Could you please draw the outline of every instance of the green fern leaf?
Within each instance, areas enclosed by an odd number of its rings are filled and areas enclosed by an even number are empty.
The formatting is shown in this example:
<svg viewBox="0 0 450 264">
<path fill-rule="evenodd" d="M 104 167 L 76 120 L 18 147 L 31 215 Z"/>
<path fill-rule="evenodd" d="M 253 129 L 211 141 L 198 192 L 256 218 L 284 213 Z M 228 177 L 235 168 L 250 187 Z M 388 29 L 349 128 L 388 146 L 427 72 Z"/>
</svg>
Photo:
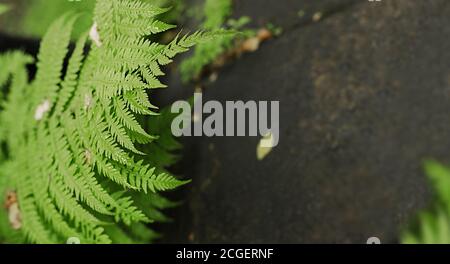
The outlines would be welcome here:
<svg viewBox="0 0 450 264">
<path fill-rule="evenodd" d="M 69 45 L 72 29 L 79 16 L 72 14 L 64 15 L 53 23 L 42 41 L 37 60 L 37 71 L 35 79 L 29 84 L 26 65 L 32 62 L 29 56 L 16 52 L 0 55 L 0 87 L 6 87 L 9 91 L 6 96 L 0 96 L 0 141 L 8 146 L 8 156 L 0 152 L 0 168 L 6 169 L 0 173 L 6 183 L 0 190 L 4 192 L 9 189 L 17 193 L 21 222 L 14 223 L 24 238 L 33 243 L 63 243 L 70 237 L 76 236 L 84 243 L 103 243 L 152 240 L 158 235 L 143 225 L 155 220 L 164 221 L 169 220 L 159 210 L 171 206 L 170 202 L 164 203 L 156 192 L 171 190 L 187 183 L 169 174 L 164 168 L 173 158 L 170 136 L 152 133 L 169 133 L 162 130 L 151 131 L 152 135 L 143 128 L 142 123 L 147 121 L 157 123 L 166 121 L 156 113 L 157 108 L 149 102 L 148 92 L 152 89 L 166 87 L 157 78 L 163 74 L 162 66 L 172 61 L 173 57 L 198 43 L 223 33 L 198 32 L 191 35 L 179 36 L 166 45 L 150 41 L 147 35 L 166 31 L 174 27 L 155 18 L 167 10 L 142 1 L 120 0 L 98 0 L 95 7 L 94 24 L 89 33 L 82 34 L 69 56 Z M 164 163 L 148 157 L 155 155 L 163 157 Z M 88 37 L 93 41 L 88 52 L 86 47 Z M 155 199 L 155 206 L 147 200 Z M 150 209 L 139 208 L 148 204 Z M 1 219 L 0 223 L 5 223 L 8 219 Z M 0 233 L 4 226 L 0 224 Z M 137 148 L 136 143 L 143 144 Z"/>
</svg>

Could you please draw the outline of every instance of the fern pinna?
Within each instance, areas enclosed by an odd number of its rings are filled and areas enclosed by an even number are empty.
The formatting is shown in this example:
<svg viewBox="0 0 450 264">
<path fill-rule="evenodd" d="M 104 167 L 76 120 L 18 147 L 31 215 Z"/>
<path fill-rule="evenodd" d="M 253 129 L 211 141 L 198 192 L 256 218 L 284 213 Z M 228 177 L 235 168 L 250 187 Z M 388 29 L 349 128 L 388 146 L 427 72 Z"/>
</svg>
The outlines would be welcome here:
<svg viewBox="0 0 450 264">
<path fill-rule="evenodd" d="M 9 93 L 0 99 L 0 138 L 3 143 L 0 158 L 0 188 L 3 194 L 12 196 L 7 207 L 9 211 L 1 213 L 0 237 L 13 241 L 27 241 L 35 243 L 63 243 L 70 237 L 78 237 L 82 243 L 106 243 L 145 242 L 154 237 L 155 233 L 144 224 L 157 220 L 163 221 L 168 220 L 158 210 L 175 204 L 159 196 L 157 192 L 173 189 L 186 183 L 169 174 L 163 167 L 169 163 L 151 155 L 166 155 L 170 148 L 161 148 L 158 135 L 151 131 L 145 131 L 137 120 L 142 116 L 155 116 L 147 122 L 156 121 L 160 118 L 148 98 L 148 89 L 166 87 L 157 78 L 163 74 L 161 67 L 171 62 L 173 57 L 199 42 L 225 32 L 207 33 L 199 32 L 183 37 L 178 36 L 167 45 L 150 41 L 147 36 L 169 30 L 173 26 L 157 20 L 156 16 L 168 10 L 144 2 L 132 0 L 97 0 L 92 29 L 81 36 L 68 57 L 71 29 L 78 19 L 76 14 L 66 14 L 53 23 L 42 41 L 37 60 L 37 72 L 33 81 L 28 83 L 26 65 L 32 63 L 32 58 L 20 52 L 11 52 L 0 56 L 0 85 Z M 152 150 L 158 149 L 159 153 L 144 153 L 146 148 Z M 86 44 L 89 40 L 91 44 L 87 53 Z"/>
</svg>

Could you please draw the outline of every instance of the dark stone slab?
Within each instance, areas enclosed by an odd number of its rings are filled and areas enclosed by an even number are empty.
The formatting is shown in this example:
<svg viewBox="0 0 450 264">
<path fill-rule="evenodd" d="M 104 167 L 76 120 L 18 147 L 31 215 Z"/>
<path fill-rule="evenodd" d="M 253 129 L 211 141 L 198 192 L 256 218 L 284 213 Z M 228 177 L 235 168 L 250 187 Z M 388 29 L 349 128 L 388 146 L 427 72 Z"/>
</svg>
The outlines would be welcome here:
<svg viewBox="0 0 450 264">
<path fill-rule="evenodd" d="M 246 16 L 251 18 L 251 22 L 246 27 L 256 29 L 267 27 L 269 24 L 288 32 L 310 24 L 314 22 L 314 16 L 319 14 L 322 19 L 326 18 L 342 11 L 356 4 L 364 2 L 360 0 L 283 0 L 279 1 L 275 0 L 233 0 L 233 17 L 238 18 Z M 155 91 L 154 96 L 162 105 L 166 105 L 174 101 L 191 96 L 193 88 L 192 85 L 186 84 L 181 82 L 180 73 L 177 66 L 172 64 L 170 73 L 165 81 L 170 88 L 170 91 Z M 181 20 L 179 27 L 185 30 L 195 31 L 198 25 L 198 21 L 190 18 Z M 201 6 L 203 2 L 202 0 L 186 0 L 189 6 Z M 182 54 L 176 58 L 177 63 L 191 54 Z"/>
<path fill-rule="evenodd" d="M 180 195 L 186 203 L 171 213 L 176 218 L 176 223 L 165 227 L 166 238 L 162 242 L 320 243 L 365 243 L 368 237 L 377 236 L 384 242 L 396 242 L 401 228 L 418 210 L 427 204 L 429 192 L 421 167 L 423 159 L 433 157 L 445 162 L 450 162 L 450 27 L 450 1 L 395 0 L 354 5 L 328 16 L 324 20 L 288 30 L 279 38 L 266 43 L 255 53 L 247 55 L 221 71 L 218 80 L 207 88 L 204 95 L 205 100 L 280 100 L 281 143 L 261 162 L 256 159 L 257 138 L 247 137 L 221 138 L 188 138 L 185 151 L 184 174 L 194 180 Z M 236 5 L 241 8 L 251 7 L 250 2 L 269 3 L 268 1 L 255 0 Z M 272 5 L 264 7 L 268 15 Z"/>
<path fill-rule="evenodd" d="M 265 27 L 269 23 L 289 29 L 300 24 L 303 24 L 311 22 L 314 15 L 319 13 L 323 16 L 328 16 L 337 12 L 339 12 L 351 5 L 363 2 L 360 0 L 288 0 L 281 0 L 277 1 L 271 0 L 234 0 L 234 17 L 248 16 L 252 18 L 251 26 Z"/>
</svg>

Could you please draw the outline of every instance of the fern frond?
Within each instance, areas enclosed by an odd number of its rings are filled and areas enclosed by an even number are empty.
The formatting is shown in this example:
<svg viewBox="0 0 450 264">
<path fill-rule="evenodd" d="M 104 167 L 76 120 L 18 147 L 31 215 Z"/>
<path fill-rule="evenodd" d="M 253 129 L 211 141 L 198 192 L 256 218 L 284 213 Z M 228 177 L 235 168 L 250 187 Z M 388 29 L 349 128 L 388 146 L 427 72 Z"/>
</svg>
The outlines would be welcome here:
<svg viewBox="0 0 450 264">
<path fill-rule="evenodd" d="M 235 39 L 239 35 L 234 31 L 242 29 L 240 28 L 248 22 L 248 17 L 241 17 L 238 22 L 230 23 L 232 22 L 226 23 L 232 12 L 232 0 L 205 0 L 204 9 L 203 7 L 204 20 L 201 26 L 202 30 L 211 31 L 221 28 L 229 28 L 228 34 L 218 34 L 216 37 L 197 46 L 192 56 L 182 61 L 180 68 L 182 79 L 185 82 L 189 81 L 200 76 L 202 69 L 211 64 L 221 55 L 222 55 L 232 48 Z M 248 31 L 246 34 L 253 35 L 254 31 Z"/>
<path fill-rule="evenodd" d="M 123 147 L 137 154 L 141 155 L 145 155 L 146 154 L 142 152 L 138 150 L 137 150 L 132 141 L 132 140 L 125 129 L 120 123 L 117 118 L 116 118 L 110 115 L 112 114 L 106 113 L 106 119 L 108 126 L 108 128 L 115 141 L 116 141 Z"/>
<path fill-rule="evenodd" d="M 190 182 L 190 180 L 183 181 L 179 180 L 173 176 L 165 173 L 162 173 L 157 175 L 153 174 L 147 182 L 148 182 L 148 188 L 152 191 L 154 192 L 159 191 L 163 191 L 172 190 L 186 184 Z"/>
<path fill-rule="evenodd" d="M 40 50 L 38 56 L 37 71 L 35 80 L 33 85 L 37 91 L 34 94 L 36 98 L 32 102 L 37 104 L 46 98 L 52 105 L 56 101 L 57 93 L 61 79 L 63 65 L 67 52 L 73 25 L 76 20 L 76 16 L 68 14 L 61 17 L 51 26 L 48 32 L 41 42 Z"/>
<path fill-rule="evenodd" d="M 24 233 L 29 241 L 36 243 L 46 244 L 50 244 L 57 243 L 57 241 L 53 235 L 53 238 L 50 232 L 42 221 L 43 221 L 39 214 L 35 204 L 34 203 L 34 199 L 22 197 L 20 197 L 21 202 L 20 207 L 22 212 L 21 217 L 23 218 L 22 223 L 22 228 Z"/>
<path fill-rule="evenodd" d="M 108 159 L 112 159 L 114 161 L 124 164 L 128 163 L 129 157 L 125 151 L 118 147 L 118 145 L 108 130 L 105 121 L 100 117 L 95 118 L 97 119 L 92 120 L 89 125 L 90 131 L 92 131 L 90 140 L 91 146 L 94 146 L 95 154 L 99 156 L 103 156 Z"/>
<path fill-rule="evenodd" d="M 24 96 L 28 96 L 29 92 L 27 91 L 28 79 L 28 75 L 26 69 L 26 65 L 31 63 L 33 60 L 31 57 L 20 52 L 9 52 L 0 56 L 0 78 L 0 90 L 4 87 L 6 83 L 10 80 L 9 93 L 6 97 L 0 96 L 0 110 L 4 110 L 0 114 L 0 139 L 10 139 L 8 146 L 14 154 L 22 144 L 21 135 L 23 135 L 29 125 L 23 118 L 27 113 L 27 104 L 24 103 L 22 99 Z M 8 127 L 16 127 L 14 131 L 8 129 Z"/>
<path fill-rule="evenodd" d="M 158 114 L 148 109 L 153 108 L 154 108 L 150 103 L 147 96 L 146 92 L 141 90 L 136 90 L 138 91 L 133 91 L 127 92 L 124 94 L 124 98 L 126 106 L 132 111 L 135 113 L 142 115 L 156 115 Z"/>
<path fill-rule="evenodd" d="M 119 185 L 124 187 L 125 188 L 131 188 L 132 186 L 128 183 L 127 178 L 127 176 L 120 173 L 120 171 L 115 168 L 112 164 L 99 157 L 97 157 L 92 154 L 93 155 L 93 159 L 95 163 L 98 172 L 111 180 Z"/>
<path fill-rule="evenodd" d="M 435 194 L 435 201 L 432 208 L 427 211 L 420 213 L 415 225 L 404 233 L 402 237 L 402 243 L 409 244 L 450 244 L 450 177 L 450 169 L 443 165 L 435 161 L 427 161 L 425 164 L 425 171 L 432 184 Z"/>
<path fill-rule="evenodd" d="M 142 124 L 148 120 L 135 115 L 149 116 L 150 122 L 162 122 L 157 113 L 157 108 L 149 100 L 148 92 L 152 89 L 166 87 L 157 77 L 164 75 L 162 66 L 170 63 L 177 54 L 185 52 L 194 45 L 223 33 L 198 32 L 191 35 L 178 36 L 167 45 L 151 41 L 147 35 L 167 31 L 175 26 L 159 21 L 156 17 L 168 10 L 146 2 L 126 0 L 97 0 L 94 17 L 95 25 L 89 35 L 93 41 L 90 50 L 85 49 L 89 33 L 83 33 L 69 55 L 69 45 L 72 29 L 78 16 L 73 14 L 67 14 L 55 21 L 42 41 L 38 57 L 36 78 L 29 84 L 25 65 L 31 62 L 31 58 L 19 52 L 0 55 L 0 87 L 8 86 L 8 96 L 0 96 L 0 140 L 8 146 L 8 161 L 0 160 L 0 167 L 7 169 L 8 188 L 16 191 L 22 220 L 20 230 L 31 243 L 64 243 L 70 236 L 76 236 L 86 243 L 99 243 L 122 242 L 128 238 L 140 241 L 154 239 L 158 234 L 144 227 L 153 220 L 165 221 L 169 220 L 159 211 L 170 204 L 143 203 L 144 197 L 155 199 L 160 196 L 155 192 L 171 190 L 187 183 L 169 174 L 164 167 L 174 158 L 168 153 L 172 150 L 170 137 L 153 133 L 170 133 L 156 128 L 148 133 Z M 165 161 L 157 162 L 151 155 L 161 155 Z M 135 143 L 149 145 L 137 148 Z M 139 208 L 149 204 L 149 209 Z M 147 152 L 153 148 L 155 153 Z M 133 195 L 140 192 L 142 196 Z"/>
<path fill-rule="evenodd" d="M 56 106 L 55 113 L 61 113 L 66 109 L 64 108 L 69 101 L 73 95 L 77 85 L 78 79 L 78 74 L 81 69 L 84 56 L 84 49 L 87 38 L 87 33 L 84 33 L 80 38 L 76 44 L 76 46 L 69 61 L 67 71 L 61 86 L 61 90 L 59 94 L 59 99 Z"/>
<path fill-rule="evenodd" d="M 121 220 L 122 221 L 127 225 L 131 225 L 133 223 L 143 222 L 146 223 L 150 223 L 151 221 L 144 213 L 135 206 L 133 205 L 133 201 L 131 197 L 127 196 L 123 197 L 122 198 L 123 192 L 118 192 L 120 193 L 113 194 L 118 202 L 119 206 L 118 207 L 115 215 L 115 219 L 117 222 Z"/>
<path fill-rule="evenodd" d="M 149 135 L 141 126 L 136 120 L 132 114 L 130 113 L 126 107 L 125 103 L 120 99 L 115 99 L 114 102 L 114 108 L 118 119 L 121 123 L 122 125 L 128 129 L 140 134 L 146 137 L 150 138 L 153 137 Z"/>
</svg>

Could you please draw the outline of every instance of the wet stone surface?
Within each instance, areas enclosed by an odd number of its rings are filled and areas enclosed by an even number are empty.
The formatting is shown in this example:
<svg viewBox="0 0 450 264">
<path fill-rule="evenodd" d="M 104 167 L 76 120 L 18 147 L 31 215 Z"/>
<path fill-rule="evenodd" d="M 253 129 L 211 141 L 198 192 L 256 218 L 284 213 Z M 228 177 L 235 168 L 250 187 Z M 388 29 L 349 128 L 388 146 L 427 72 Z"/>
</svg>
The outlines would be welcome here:
<svg viewBox="0 0 450 264">
<path fill-rule="evenodd" d="M 280 100 L 280 143 L 262 162 L 256 159 L 256 147 L 260 138 L 253 137 L 211 138 L 186 138 L 182 174 L 193 179 L 192 183 L 173 196 L 184 198 L 185 204 L 170 213 L 177 222 L 161 227 L 166 236 L 161 242 L 330 243 L 365 243 L 369 237 L 379 237 L 383 243 L 398 241 L 399 231 L 418 210 L 426 206 L 430 195 L 421 167 L 422 160 L 430 157 L 450 163 L 450 52 L 450 27 L 450 2 L 446 0 L 421 1 L 417 0 L 384 1 L 375 4 L 364 1 L 346 6 L 316 22 L 298 23 L 283 20 L 286 10 L 309 9 L 321 9 L 342 1 L 316 1 L 309 5 L 304 1 L 286 1 L 288 7 L 281 6 L 279 1 L 237 1 L 238 13 L 259 17 L 253 21 L 264 24 L 274 14 L 277 24 L 287 26 L 283 35 L 266 43 L 256 52 L 245 56 L 221 70 L 216 82 L 206 87 L 203 100 Z"/>
</svg>

